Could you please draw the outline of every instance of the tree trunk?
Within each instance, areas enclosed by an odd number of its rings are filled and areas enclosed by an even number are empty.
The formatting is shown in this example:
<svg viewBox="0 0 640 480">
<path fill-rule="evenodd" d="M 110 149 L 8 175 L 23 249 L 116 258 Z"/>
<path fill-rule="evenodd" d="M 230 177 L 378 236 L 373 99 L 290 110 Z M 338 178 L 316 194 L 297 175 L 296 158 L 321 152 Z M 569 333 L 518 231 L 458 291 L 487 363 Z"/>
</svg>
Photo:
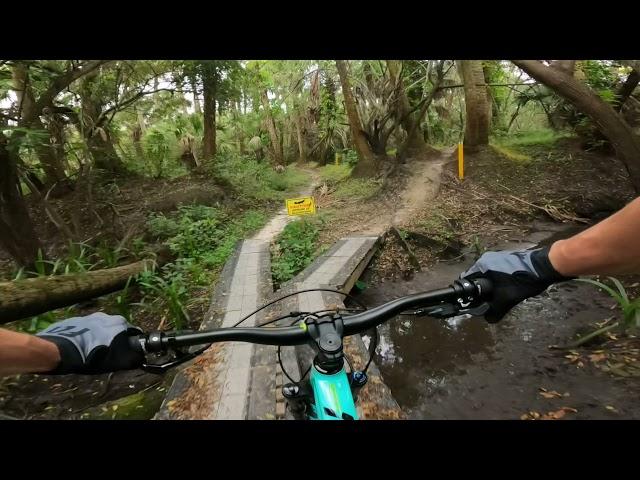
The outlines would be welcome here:
<svg viewBox="0 0 640 480">
<path fill-rule="evenodd" d="M 17 117 L 21 119 L 28 119 L 29 121 L 36 116 L 35 107 L 35 100 L 32 89 L 30 88 L 28 75 L 26 67 L 20 63 L 15 63 L 12 72 L 12 78 L 13 88 L 17 98 L 18 113 Z"/>
<path fill-rule="evenodd" d="M 20 189 L 16 166 L 17 164 L 16 157 L 17 153 L 9 150 L 6 137 L 0 133 L 0 244 L 13 258 L 19 265 L 28 269 L 32 268 L 38 256 L 38 250 L 42 248 L 34 229 Z"/>
<path fill-rule="evenodd" d="M 550 66 L 570 76 L 574 75 L 576 63 L 576 60 L 556 60 L 550 64 Z"/>
<path fill-rule="evenodd" d="M 203 117 L 204 123 L 203 148 L 203 153 L 205 160 L 209 160 L 216 155 L 216 96 L 217 82 L 214 74 L 204 74 L 203 79 L 204 113 Z"/>
<path fill-rule="evenodd" d="M 116 152 L 112 142 L 107 119 L 101 116 L 103 108 L 102 102 L 96 92 L 95 81 L 98 75 L 97 71 L 89 74 L 83 79 L 80 90 L 80 94 L 82 109 L 82 116 L 79 127 L 83 133 L 96 167 L 114 173 L 121 173 L 125 171 L 124 164 Z"/>
<path fill-rule="evenodd" d="M 135 110 L 137 118 L 137 122 L 133 128 L 132 135 L 132 139 L 136 155 L 140 161 L 143 161 L 145 158 L 144 152 L 141 141 L 144 133 L 144 119 L 141 112 Z"/>
<path fill-rule="evenodd" d="M 88 139 L 88 144 L 92 155 L 94 159 L 94 163 L 95 167 L 101 169 L 114 173 L 120 173 L 124 171 L 124 165 L 114 147 L 108 127 L 104 126 L 101 131 L 94 131 Z"/>
<path fill-rule="evenodd" d="M 239 119 L 241 112 L 241 103 L 239 99 L 237 102 L 232 102 L 232 114 L 234 126 L 233 128 L 235 139 L 240 156 L 246 154 L 245 147 L 245 135 L 244 131 L 242 127 L 239 123 Z"/>
<path fill-rule="evenodd" d="M 262 104 L 265 111 L 267 129 L 269 133 L 271 142 L 274 162 L 277 165 L 284 165 L 284 158 L 282 141 L 279 137 L 272 114 L 267 92 L 266 90 L 262 90 L 261 97 Z"/>
<path fill-rule="evenodd" d="M 355 149 L 359 159 L 353 172 L 354 176 L 367 177 L 373 176 L 377 173 L 378 167 L 378 163 L 377 159 L 369 145 L 364 134 L 349 81 L 346 62 L 342 60 L 336 60 L 337 69 L 340 77 L 346 112 Z"/>
<path fill-rule="evenodd" d="M 409 100 L 404 89 L 403 80 L 401 77 L 401 61 L 387 60 L 386 62 L 390 73 L 396 85 L 396 91 L 398 103 L 398 108 L 402 126 L 408 136 L 406 140 L 406 147 L 399 150 L 406 151 L 409 155 L 416 154 L 426 153 L 427 147 L 414 114 L 410 113 L 411 109 Z"/>
<path fill-rule="evenodd" d="M 618 113 L 621 111 L 624 104 L 629 97 L 633 92 L 638 85 L 640 81 L 640 76 L 636 70 L 632 70 L 628 76 L 626 80 L 620 87 L 616 93 L 616 98 L 615 109 Z"/>
<path fill-rule="evenodd" d="M 512 60 L 512 62 L 522 69 L 530 76 L 552 89 L 559 95 L 573 104 L 576 109 L 589 116 L 611 143 L 620 159 L 625 165 L 635 189 L 640 193 L 640 140 L 633 133 L 629 126 L 614 109 L 605 102 L 588 87 L 572 77 L 555 69 L 548 67 L 536 60 Z"/>
<path fill-rule="evenodd" d="M 47 130 L 45 126 L 40 119 L 40 112 L 36 112 L 36 104 L 32 88 L 29 82 L 29 76 L 26 67 L 20 63 L 16 63 L 12 70 L 12 77 L 13 89 L 16 94 L 19 112 L 18 116 L 20 119 L 19 126 L 25 128 L 33 128 L 41 130 Z M 42 167 L 45 173 L 45 184 L 52 185 L 64 180 L 66 177 L 63 166 L 55 152 L 53 146 L 49 143 L 38 142 L 36 150 Z"/>
<path fill-rule="evenodd" d="M 67 178 L 61 159 L 58 155 L 54 145 L 49 142 L 48 144 L 40 143 L 37 145 L 36 150 L 40 164 L 45 174 L 45 185 L 50 186 L 63 183 Z M 36 128 L 45 129 L 45 127 L 38 118 L 34 127 Z"/>
<path fill-rule="evenodd" d="M 466 116 L 466 124 L 464 140 L 465 147 L 472 151 L 477 148 L 488 144 L 489 136 L 489 119 L 490 119 L 488 102 L 483 70 L 481 61 L 475 60 L 459 60 L 461 74 L 464 85 Z"/>
<path fill-rule="evenodd" d="M 129 278 L 154 267 L 154 261 L 147 259 L 130 264 L 114 268 L 92 271 L 79 274 L 42 277 L 0 283 L 0 323 L 5 323 L 44 313 L 51 310 L 68 306 L 113 292 L 124 288 Z"/>
<path fill-rule="evenodd" d="M 298 112 L 294 112 L 294 118 L 296 130 L 297 138 L 299 152 L 299 156 L 298 163 L 306 163 L 307 159 L 305 143 L 302 131 L 302 123 L 301 114 Z"/>
<path fill-rule="evenodd" d="M 486 88 L 487 102 L 489 121 L 489 130 L 502 130 L 504 126 L 501 104 L 503 102 L 499 102 L 499 96 L 494 95 L 492 89 L 488 84 L 493 83 L 490 76 L 490 66 L 485 62 L 483 66 L 483 73 L 484 83 L 487 84 Z"/>
</svg>

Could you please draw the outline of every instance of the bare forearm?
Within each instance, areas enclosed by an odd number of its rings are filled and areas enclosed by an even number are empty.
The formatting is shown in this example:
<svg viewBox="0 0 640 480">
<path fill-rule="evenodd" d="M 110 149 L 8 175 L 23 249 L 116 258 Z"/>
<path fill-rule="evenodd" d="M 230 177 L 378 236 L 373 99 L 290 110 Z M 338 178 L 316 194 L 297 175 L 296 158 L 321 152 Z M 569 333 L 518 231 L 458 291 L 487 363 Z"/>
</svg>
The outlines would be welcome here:
<svg viewBox="0 0 640 480">
<path fill-rule="evenodd" d="M 0 376 L 22 373 L 30 373 L 47 372 L 52 370 L 57 366 L 60 361 L 60 354 L 57 346 L 53 343 L 36 336 L 20 333 L 4 329 L 0 329 Z"/>
<path fill-rule="evenodd" d="M 640 197 L 613 215 L 577 235 L 568 239 L 555 242 L 552 246 L 549 253 L 549 259 L 558 272 L 567 276 L 592 275 L 611 275 L 633 273 L 640 273 Z"/>
</svg>

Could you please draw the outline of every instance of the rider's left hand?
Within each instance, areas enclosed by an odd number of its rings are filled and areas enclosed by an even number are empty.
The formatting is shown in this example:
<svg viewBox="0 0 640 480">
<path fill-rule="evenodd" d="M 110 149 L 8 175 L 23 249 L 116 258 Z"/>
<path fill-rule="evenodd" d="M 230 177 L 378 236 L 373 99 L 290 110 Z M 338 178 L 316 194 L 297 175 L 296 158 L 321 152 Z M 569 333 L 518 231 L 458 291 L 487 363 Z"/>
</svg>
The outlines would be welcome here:
<svg viewBox="0 0 640 480">
<path fill-rule="evenodd" d="M 144 361 L 144 355 L 141 349 L 137 350 L 131 347 L 129 340 L 130 336 L 142 333 L 140 329 L 127 323 L 124 317 L 117 315 L 109 315 L 99 312 L 83 317 L 74 317 L 53 324 L 36 335 L 53 343 L 58 347 L 61 359 L 59 365 L 48 374 L 67 374 L 71 373 L 94 374 L 138 368 Z"/>
</svg>

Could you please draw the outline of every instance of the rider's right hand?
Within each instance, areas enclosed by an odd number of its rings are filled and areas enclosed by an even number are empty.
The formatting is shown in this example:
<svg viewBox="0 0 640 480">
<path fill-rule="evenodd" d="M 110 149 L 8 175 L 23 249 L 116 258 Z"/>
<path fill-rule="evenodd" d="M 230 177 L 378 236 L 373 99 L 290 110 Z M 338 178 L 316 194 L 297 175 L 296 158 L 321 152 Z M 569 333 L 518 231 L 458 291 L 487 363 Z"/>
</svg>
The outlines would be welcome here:
<svg viewBox="0 0 640 480">
<path fill-rule="evenodd" d="M 492 283 L 492 297 L 490 301 L 490 308 L 485 315 L 485 319 L 492 324 L 499 321 L 516 305 L 526 299 L 541 293 L 552 284 L 572 279 L 562 275 L 555 270 L 548 257 L 549 247 L 533 250 L 489 252 L 484 253 L 470 269 L 461 274 L 461 278 L 475 279 L 481 277 L 488 278 Z"/>
</svg>

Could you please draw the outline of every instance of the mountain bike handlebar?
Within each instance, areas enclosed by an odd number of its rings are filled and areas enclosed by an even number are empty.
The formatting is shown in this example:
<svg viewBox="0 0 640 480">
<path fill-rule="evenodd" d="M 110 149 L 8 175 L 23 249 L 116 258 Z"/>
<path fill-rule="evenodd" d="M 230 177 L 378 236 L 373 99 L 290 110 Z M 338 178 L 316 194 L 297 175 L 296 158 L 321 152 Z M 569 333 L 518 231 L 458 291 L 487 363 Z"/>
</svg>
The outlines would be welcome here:
<svg viewBox="0 0 640 480">
<path fill-rule="evenodd" d="M 449 287 L 415 294 L 396 299 L 374 308 L 342 318 L 342 336 L 349 336 L 369 330 L 405 311 L 418 308 L 425 309 L 424 313 L 431 316 L 448 317 L 465 313 L 480 314 L 484 313 L 478 307 L 487 306 L 486 301 L 490 299 L 492 288 L 491 282 L 484 278 L 471 280 L 463 279 L 454 281 Z M 162 332 L 158 331 L 131 337 L 132 346 L 143 349 L 145 353 L 160 353 L 189 346 L 202 345 L 226 341 L 237 341 L 276 346 L 290 346 L 308 343 L 311 337 L 307 323 L 302 321 L 298 326 L 265 328 L 223 328 L 206 331 L 190 331 L 184 332 L 176 331 Z"/>
</svg>

